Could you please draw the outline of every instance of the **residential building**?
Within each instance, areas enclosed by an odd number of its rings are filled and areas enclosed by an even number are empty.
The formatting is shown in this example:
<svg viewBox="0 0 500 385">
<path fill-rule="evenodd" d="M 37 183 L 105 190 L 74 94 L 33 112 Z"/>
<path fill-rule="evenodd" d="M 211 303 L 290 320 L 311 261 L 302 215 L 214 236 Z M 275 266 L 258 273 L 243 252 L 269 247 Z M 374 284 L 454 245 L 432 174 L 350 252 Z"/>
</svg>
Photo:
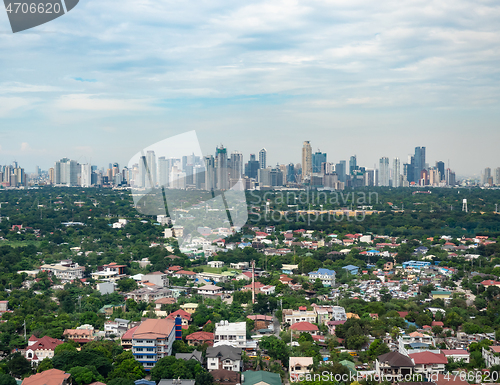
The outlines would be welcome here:
<svg viewBox="0 0 500 385">
<path fill-rule="evenodd" d="M 168 274 L 158 271 L 157 272 L 153 272 L 148 274 L 143 275 L 142 278 L 143 281 L 147 281 L 156 285 L 160 287 L 165 287 L 169 286 Z"/>
<path fill-rule="evenodd" d="M 68 340 L 72 340 L 81 344 L 87 343 L 93 340 L 94 340 L 94 332 L 93 328 L 86 329 L 82 329 L 76 328 L 78 329 L 66 329 L 63 334 L 64 338 Z"/>
<path fill-rule="evenodd" d="M 70 383 L 69 379 L 71 375 L 61 370 L 55 369 L 50 369 L 39 373 L 38 373 L 26 378 L 22 381 L 22 385 L 66 385 Z"/>
<path fill-rule="evenodd" d="M 325 268 L 320 268 L 316 271 L 310 272 L 309 275 L 309 281 L 315 283 L 316 279 L 320 279 L 324 287 L 331 287 L 335 286 L 335 281 L 336 273 L 334 270 L 330 270 Z"/>
<path fill-rule="evenodd" d="M 199 362 L 201 364 L 203 364 L 203 361 L 202 352 L 197 350 L 192 351 L 194 352 L 186 353 L 176 353 L 175 356 L 176 359 L 182 359 L 186 361 L 188 361 L 192 359 Z"/>
<path fill-rule="evenodd" d="M 348 265 L 341 268 L 345 270 L 349 273 L 353 275 L 357 275 L 358 273 L 359 267 L 352 265 Z"/>
<path fill-rule="evenodd" d="M 54 351 L 57 346 L 63 343 L 63 341 L 47 336 L 41 337 L 43 338 L 38 338 L 33 335 L 28 339 L 28 346 L 25 350 L 25 358 L 33 364 L 37 364 L 46 358 L 50 359 L 54 357 Z"/>
<path fill-rule="evenodd" d="M 86 268 L 77 264 L 69 260 L 65 260 L 67 261 L 62 261 L 56 264 L 45 264 L 40 267 L 40 271 L 45 271 L 53 274 L 56 278 L 60 279 L 65 282 L 83 278 L 85 269 Z"/>
<path fill-rule="evenodd" d="M 313 364 L 313 357 L 289 357 L 289 372 L 290 380 L 294 382 L 297 381 L 305 381 L 305 375 L 311 372 Z"/>
<path fill-rule="evenodd" d="M 239 262 L 237 263 L 230 263 L 230 268 L 233 269 L 241 270 L 248 269 L 249 267 L 249 263 L 247 262 Z"/>
<path fill-rule="evenodd" d="M 236 348 L 232 346 L 226 345 L 223 345 L 215 347 L 208 347 L 206 353 L 207 365 L 207 369 L 210 371 L 222 369 L 231 371 L 240 372 L 241 368 L 241 356 L 242 352 L 241 348 Z"/>
<path fill-rule="evenodd" d="M 222 268 L 224 266 L 224 262 L 222 261 L 214 261 L 216 260 L 207 262 L 207 265 L 213 268 Z"/>
<path fill-rule="evenodd" d="M 129 327 L 130 321 L 125 319 L 115 318 L 115 320 L 113 321 L 109 320 L 105 322 L 104 326 L 104 330 L 106 335 L 108 338 L 112 335 L 120 337 L 126 333 Z"/>
<path fill-rule="evenodd" d="M 470 353 L 467 351 L 463 349 L 441 349 L 441 353 L 445 355 L 445 356 L 449 361 L 450 357 L 455 362 L 463 361 L 465 363 L 469 363 L 470 361 Z"/>
<path fill-rule="evenodd" d="M 145 319 L 135 330 L 132 336 L 132 352 L 136 360 L 142 364 L 146 371 L 150 371 L 158 360 L 172 354 L 172 346 L 175 339 L 175 322 L 168 319 Z"/>
<path fill-rule="evenodd" d="M 376 373 L 380 379 L 382 375 L 391 375 L 393 376 L 400 375 L 404 376 L 413 374 L 414 364 L 411 358 L 405 355 L 395 351 L 393 351 L 379 356 L 376 360 L 375 367 Z"/>
<path fill-rule="evenodd" d="M 312 163 L 312 147 L 309 141 L 304 141 L 302 151 L 302 176 L 303 180 L 308 177 L 311 176 L 313 170 Z"/>
<path fill-rule="evenodd" d="M 227 275 L 215 273 L 204 272 L 202 273 L 197 273 L 196 278 L 200 281 L 210 282 L 210 281 L 215 283 L 222 282 L 226 282 L 230 279 Z"/>
<path fill-rule="evenodd" d="M 398 342 L 398 351 L 403 354 L 407 355 L 411 353 L 415 353 L 425 351 L 431 351 L 435 353 L 439 353 L 439 350 L 435 348 L 435 341 L 433 337 L 429 335 L 417 332 L 411 332 L 413 333 L 403 335 L 399 337 Z"/>
<path fill-rule="evenodd" d="M 282 385 L 281 378 L 279 374 L 266 371 L 246 371 L 242 374 L 243 384 L 241 385 Z"/>
<path fill-rule="evenodd" d="M 290 326 L 290 330 L 295 334 L 308 333 L 312 335 L 317 335 L 319 331 L 318 327 L 315 325 L 309 322 L 297 322 Z"/>
<path fill-rule="evenodd" d="M 116 283 L 112 282 L 98 282 L 96 286 L 101 295 L 103 295 L 110 294 L 114 292 L 117 286 Z"/>
<path fill-rule="evenodd" d="M 248 315 L 247 318 L 253 320 L 254 322 L 254 330 L 267 329 L 273 324 L 273 318 L 272 316 L 262 315 Z"/>
<path fill-rule="evenodd" d="M 166 318 L 175 321 L 176 317 L 179 316 L 181 317 L 182 322 L 182 326 L 184 326 L 187 328 L 189 324 L 191 321 L 191 314 L 182 309 L 180 309 L 176 311 L 169 314 Z"/>
<path fill-rule="evenodd" d="M 204 344 L 206 344 L 210 346 L 213 346 L 214 342 L 214 333 L 212 333 L 201 331 L 199 331 L 186 336 L 186 340 L 189 346 L 198 346 Z"/>
<path fill-rule="evenodd" d="M 130 292 L 125 295 L 126 299 L 130 298 L 137 302 L 141 301 L 150 302 L 154 302 L 161 298 L 173 298 L 174 296 L 172 290 L 165 288 L 155 286 L 153 287 L 146 287 L 134 290 L 135 291 Z"/>
<path fill-rule="evenodd" d="M 223 344 L 227 344 L 232 346 L 236 348 L 243 348 L 243 349 L 247 347 L 246 332 L 246 322 L 238 322 L 230 323 L 224 320 L 215 324 L 214 343 L 214 347 Z"/>
<path fill-rule="evenodd" d="M 182 309 L 191 314 L 195 313 L 198 307 L 198 304 L 194 303 L 185 303 L 187 304 L 180 305 L 181 309 Z"/>
<path fill-rule="evenodd" d="M 307 310 L 307 307 L 301 306 L 298 310 L 284 309 L 282 312 L 283 322 L 288 323 L 290 325 L 300 322 L 304 322 L 317 323 L 317 315 L 316 311 L 312 310 Z"/>
<path fill-rule="evenodd" d="M 197 289 L 198 294 L 199 294 L 205 297 L 214 298 L 218 297 L 222 292 L 222 287 L 217 286 L 213 285 L 206 285 Z"/>
<path fill-rule="evenodd" d="M 490 366 L 500 365 L 500 346 L 490 346 L 487 348 L 482 347 L 482 356 L 485 362 L 487 368 L 492 367 Z"/>
<path fill-rule="evenodd" d="M 241 374 L 235 371 L 222 369 L 217 369 L 219 370 L 214 370 L 209 373 L 213 376 L 214 385 L 234 385 L 241 384 Z"/>
<path fill-rule="evenodd" d="M 442 374 L 445 372 L 445 366 L 448 362 L 447 358 L 443 354 L 435 353 L 428 351 L 424 351 L 417 353 L 409 354 L 409 356 L 413 361 L 415 365 L 414 368 L 414 373 L 418 374 L 422 374 L 424 377 L 429 378 L 434 375 L 439 373 Z"/>
</svg>

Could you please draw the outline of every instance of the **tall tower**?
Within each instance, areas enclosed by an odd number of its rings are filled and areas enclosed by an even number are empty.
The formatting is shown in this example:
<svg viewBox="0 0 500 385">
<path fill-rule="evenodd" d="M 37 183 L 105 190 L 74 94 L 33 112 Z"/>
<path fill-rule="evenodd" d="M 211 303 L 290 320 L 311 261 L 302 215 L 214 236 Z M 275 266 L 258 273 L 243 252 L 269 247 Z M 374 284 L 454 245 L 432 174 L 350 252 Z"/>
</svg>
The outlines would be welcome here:
<svg viewBox="0 0 500 385">
<path fill-rule="evenodd" d="M 217 167 L 216 173 L 217 179 L 217 188 L 220 190 L 225 190 L 229 189 L 228 162 L 227 153 L 227 149 L 222 145 L 216 149 Z"/>
<path fill-rule="evenodd" d="M 231 173 L 230 177 L 233 179 L 240 179 L 243 174 L 243 155 L 241 152 L 235 151 L 231 153 L 230 162 L 230 173 Z"/>
<path fill-rule="evenodd" d="M 215 179 L 215 161 L 213 156 L 209 155 L 204 157 L 205 165 L 205 190 L 210 191 L 214 190 L 216 188 Z"/>
<path fill-rule="evenodd" d="M 414 162 L 414 181 L 418 183 L 420 181 L 421 177 L 421 173 L 425 168 L 426 151 L 426 147 L 416 147 L 415 149 Z"/>
<path fill-rule="evenodd" d="M 155 152 L 153 151 L 147 151 L 146 157 L 147 165 L 146 186 L 149 187 L 153 188 L 156 186 L 157 182 L 157 174 L 156 159 Z"/>
<path fill-rule="evenodd" d="M 389 158 L 387 157 L 382 157 L 379 162 L 379 186 L 389 186 Z"/>
<path fill-rule="evenodd" d="M 312 163 L 312 147 L 309 141 L 304 141 L 303 145 L 302 154 L 302 178 L 304 179 L 312 174 L 313 170 Z"/>
<path fill-rule="evenodd" d="M 400 184 L 401 179 L 400 177 L 401 173 L 400 166 L 400 159 L 398 158 L 394 158 L 393 163 L 393 181 L 392 186 L 395 187 L 401 187 L 401 182 Z"/>
<path fill-rule="evenodd" d="M 312 172 L 315 173 L 321 173 L 322 169 L 322 164 L 327 162 L 327 154 L 319 151 L 313 154 L 312 155 Z"/>
<path fill-rule="evenodd" d="M 350 157 L 349 164 L 349 175 L 352 175 L 353 171 L 357 170 L 358 168 L 357 163 L 357 159 L 356 155 L 354 155 Z"/>
<path fill-rule="evenodd" d="M 259 151 L 259 168 L 261 169 L 265 169 L 267 166 L 267 150 L 264 148 Z"/>
</svg>

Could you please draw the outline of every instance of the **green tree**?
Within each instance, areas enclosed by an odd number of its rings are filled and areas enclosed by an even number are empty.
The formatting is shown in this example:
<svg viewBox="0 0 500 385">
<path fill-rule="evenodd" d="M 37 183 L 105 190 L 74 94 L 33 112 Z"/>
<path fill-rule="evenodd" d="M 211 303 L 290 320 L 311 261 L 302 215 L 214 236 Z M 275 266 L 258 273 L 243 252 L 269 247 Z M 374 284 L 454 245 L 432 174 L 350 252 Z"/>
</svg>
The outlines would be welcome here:
<svg viewBox="0 0 500 385">
<path fill-rule="evenodd" d="M 20 378 L 24 375 L 32 373 L 32 368 L 30 362 L 23 356 L 19 353 L 14 353 L 11 357 L 7 359 L 7 367 L 9 372 L 12 376 Z"/>
<path fill-rule="evenodd" d="M 211 374 L 207 371 L 203 371 L 199 373 L 198 373 L 195 378 L 195 384 L 198 385 L 213 385 L 213 378 Z"/>
<path fill-rule="evenodd" d="M 4 373 L 0 374 L 0 385 L 17 385 L 17 383 L 15 379 L 11 376 L 7 374 L 2 374 Z"/>
<path fill-rule="evenodd" d="M 71 375 L 73 383 L 77 385 L 84 385 L 89 384 L 96 381 L 104 381 L 104 379 L 97 371 L 95 367 L 91 366 L 84 366 L 86 367 L 79 366 L 75 366 L 68 371 Z"/>
<path fill-rule="evenodd" d="M 40 363 L 37 368 L 37 372 L 40 373 L 42 372 L 53 368 L 53 366 L 52 362 L 50 358 L 46 357 Z"/>
</svg>

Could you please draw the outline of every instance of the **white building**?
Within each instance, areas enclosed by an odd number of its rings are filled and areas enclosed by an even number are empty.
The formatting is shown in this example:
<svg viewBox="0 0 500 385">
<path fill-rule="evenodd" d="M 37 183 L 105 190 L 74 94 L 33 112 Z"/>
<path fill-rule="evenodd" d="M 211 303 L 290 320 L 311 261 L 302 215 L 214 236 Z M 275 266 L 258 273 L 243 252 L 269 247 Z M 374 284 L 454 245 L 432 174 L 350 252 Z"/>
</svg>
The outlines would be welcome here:
<svg viewBox="0 0 500 385">
<path fill-rule="evenodd" d="M 313 357 L 289 357 L 289 369 L 290 379 L 294 382 L 298 381 L 302 381 L 305 379 L 305 375 L 311 372 L 313 364 Z"/>
<path fill-rule="evenodd" d="M 246 335 L 246 322 L 240 322 L 230 323 L 224 320 L 216 324 L 214 336 L 214 346 L 224 345 L 228 345 L 232 346 L 236 348 L 246 348 L 247 344 Z"/>
<path fill-rule="evenodd" d="M 324 287 L 331 287 L 335 286 L 335 282 L 336 272 L 333 270 L 331 270 L 323 268 L 320 268 L 316 271 L 310 272 L 309 275 L 309 281 L 315 283 L 316 279 L 320 279 Z"/>
<path fill-rule="evenodd" d="M 210 371 L 222 369 L 231 371 L 240 372 L 241 368 L 241 354 L 242 350 L 229 345 L 222 345 L 220 346 L 208 347 L 206 352 L 207 364 L 207 369 Z"/>
<path fill-rule="evenodd" d="M 222 288 L 214 285 L 206 285 L 197 289 L 198 293 L 198 294 L 208 296 L 214 296 L 218 295 L 222 292 Z"/>
<path fill-rule="evenodd" d="M 165 287 L 169 286 L 169 282 L 167 274 L 159 271 L 155 272 L 154 272 L 143 275 L 142 278 L 143 281 L 147 281 L 156 285 L 160 287 Z"/>
<path fill-rule="evenodd" d="M 83 278 L 85 268 L 83 266 L 79 266 L 78 263 L 73 263 L 72 261 L 66 260 L 67 261 L 62 261 L 56 264 L 45 264 L 40 267 L 40 270 L 52 273 L 56 277 L 64 281 L 69 281 Z"/>
<path fill-rule="evenodd" d="M 224 266 L 224 262 L 222 261 L 210 261 L 206 264 L 209 264 L 207 265 L 213 268 L 222 268 Z"/>
<path fill-rule="evenodd" d="M 291 325 L 299 322 L 303 322 L 316 323 L 317 321 L 317 312 L 313 310 L 309 312 L 305 306 L 300 306 L 299 310 L 283 309 L 283 321 Z"/>
<path fill-rule="evenodd" d="M 113 223 L 113 228 L 117 228 L 119 229 L 123 228 L 128 224 L 128 220 L 124 219 L 119 219 L 118 222 Z"/>
<path fill-rule="evenodd" d="M 486 349 L 482 347 L 482 356 L 485 361 L 486 367 L 490 367 L 496 365 L 500 365 L 500 346 L 490 346 Z"/>
</svg>

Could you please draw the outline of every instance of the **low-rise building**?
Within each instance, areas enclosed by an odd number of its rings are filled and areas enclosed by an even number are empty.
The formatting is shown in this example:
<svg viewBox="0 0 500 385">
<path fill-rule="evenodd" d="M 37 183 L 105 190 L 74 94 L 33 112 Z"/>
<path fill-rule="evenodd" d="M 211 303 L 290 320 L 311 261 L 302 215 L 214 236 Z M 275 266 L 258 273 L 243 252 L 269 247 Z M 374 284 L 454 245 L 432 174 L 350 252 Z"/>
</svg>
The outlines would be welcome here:
<svg viewBox="0 0 500 385">
<path fill-rule="evenodd" d="M 395 376 L 404 375 L 413 375 L 413 370 L 415 365 L 411 358 L 396 351 L 393 351 L 379 356 L 376 360 L 375 366 L 376 374 L 381 378 L 388 375 Z"/>
<path fill-rule="evenodd" d="M 304 322 L 317 323 L 317 313 L 313 310 L 307 310 L 307 306 L 302 306 L 297 310 L 285 309 L 282 311 L 283 321 L 284 322 L 292 325 L 298 322 Z"/>
<path fill-rule="evenodd" d="M 214 346 L 222 345 L 225 344 L 230 345 L 236 348 L 241 348 L 245 349 L 247 347 L 246 330 L 246 322 L 236 322 L 232 323 L 223 320 L 215 325 L 214 342 Z"/>
<path fill-rule="evenodd" d="M 313 357 L 289 357 L 289 370 L 290 380 L 294 382 L 299 381 L 305 381 L 305 375 L 311 372 L 313 364 Z"/>
<path fill-rule="evenodd" d="M 222 369 L 217 369 L 219 370 L 214 370 L 210 372 L 212 376 L 215 385 L 234 385 L 241 384 L 241 374 L 235 371 Z"/>
<path fill-rule="evenodd" d="M 52 274 L 57 278 L 65 282 L 83 278 L 85 269 L 85 267 L 79 265 L 69 260 L 65 260 L 60 262 L 56 264 L 45 264 L 40 267 L 40 271 L 45 271 Z"/>
<path fill-rule="evenodd" d="M 161 287 L 165 287 L 169 286 L 168 274 L 158 271 L 155 272 L 149 273 L 142 276 L 142 280 L 145 281 L 152 283 L 157 286 Z"/>
<path fill-rule="evenodd" d="M 182 309 L 191 314 L 195 313 L 198 307 L 198 304 L 194 303 L 187 303 L 180 306 L 181 308 Z"/>
<path fill-rule="evenodd" d="M 465 363 L 469 363 L 470 361 L 470 353 L 467 351 L 463 349 L 441 349 L 441 353 L 445 355 L 445 356 L 449 361 L 450 357 L 455 362 L 463 361 Z"/>
<path fill-rule="evenodd" d="M 409 353 L 409 357 L 413 360 L 414 364 L 414 373 L 418 374 L 422 374 L 424 377 L 429 378 L 434 375 L 439 373 L 442 374 L 445 372 L 445 366 L 448 362 L 447 358 L 442 354 L 435 353 L 428 351 L 410 354 Z"/>
<path fill-rule="evenodd" d="M 26 378 L 22 381 L 22 385 L 66 385 L 70 383 L 70 374 L 58 369 L 50 369 L 39 373 L 38 373 Z"/>
<path fill-rule="evenodd" d="M 212 333 L 201 331 L 199 331 L 186 336 L 186 340 L 189 346 L 198 346 L 204 344 L 206 344 L 210 346 L 213 346 L 214 342 L 214 333 Z"/>
<path fill-rule="evenodd" d="M 207 262 L 207 265 L 213 268 L 222 268 L 224 266 L 224 262 L 222 261 L 214 261 L 216 260 Z"/>
<path fill-rule="evenodd" d="M 336 272 L 333 270 L 331 270 L 323 268 L 320 268 L 316 271 L 310 272 L 309 275 L 309 281 L 315 283 L 316 279 L 320 279 L 324 287 L 331 287 L 335 286 L 335 282 Z"/>
<path fill-rule="evenodd" d="M 114 282 L 126 276 L 125 271 L 126 265 L 119 265 L 113 262 L 112 263 L 97 267 L 98 271 L 91 274 L 92 278 L 96 280 L 101 280 L 112 281 Z"/>
<path fill-rule="evenodd" d="M 37 364 L 46 358 L 52 359 L 54 356 L 54 351 L 57 346 L 63 343 L 63 341 L 47 336 L 41 337 L 43 338 L 38 338 L 33 335 L 29 338 L 27 347 L 25 350 L 25 358 L 33 364 Z"/>
<path fill-rule="evenodd" d="M 206 285 L 197 289 L 198 294 L 199 294 L 205 297 L 214 298 L 218 296 L 222 293 L 222 287 L 217 286 L 213 285 Z"/>
<path fill-rule="evenodd" d="M 315 325 L 309 322 L 297 322 L 290 326 L 290 330 L 295 334 L 308 333 L 312 335 L 317 335 L 319 331 L 319 328 Z"/>
<path fill-rule="evenodd" d="M 486 366 L 487 367 L 492 367 L 490 366 L 500 365 L 500 346 L 490 346 L 487 348 L 482 347 L 482 356 L 485 362 Z"/>
<path fill-rule="evenodd" d="M 152 287 L 146 287 L 135 290 L 126 294 L 125 297 L 128 299 L 132 299 L 137 302 L 143 301 L 148 302 L 153 302 L 161 298 L 174 298 L 173 291 L 167 288 L 160 287 L 156 285 Z"/>
<path fill-rule="evenodd" d="M 240 372 L 241 370 L 241 359 L 242 349 L 227 345 L 222 345 L 215 347 L 208 347 L 206 353 L 207 365 L 207 369 L 210 371 L 222 369 L 231 371 Z"/>
</svg>

